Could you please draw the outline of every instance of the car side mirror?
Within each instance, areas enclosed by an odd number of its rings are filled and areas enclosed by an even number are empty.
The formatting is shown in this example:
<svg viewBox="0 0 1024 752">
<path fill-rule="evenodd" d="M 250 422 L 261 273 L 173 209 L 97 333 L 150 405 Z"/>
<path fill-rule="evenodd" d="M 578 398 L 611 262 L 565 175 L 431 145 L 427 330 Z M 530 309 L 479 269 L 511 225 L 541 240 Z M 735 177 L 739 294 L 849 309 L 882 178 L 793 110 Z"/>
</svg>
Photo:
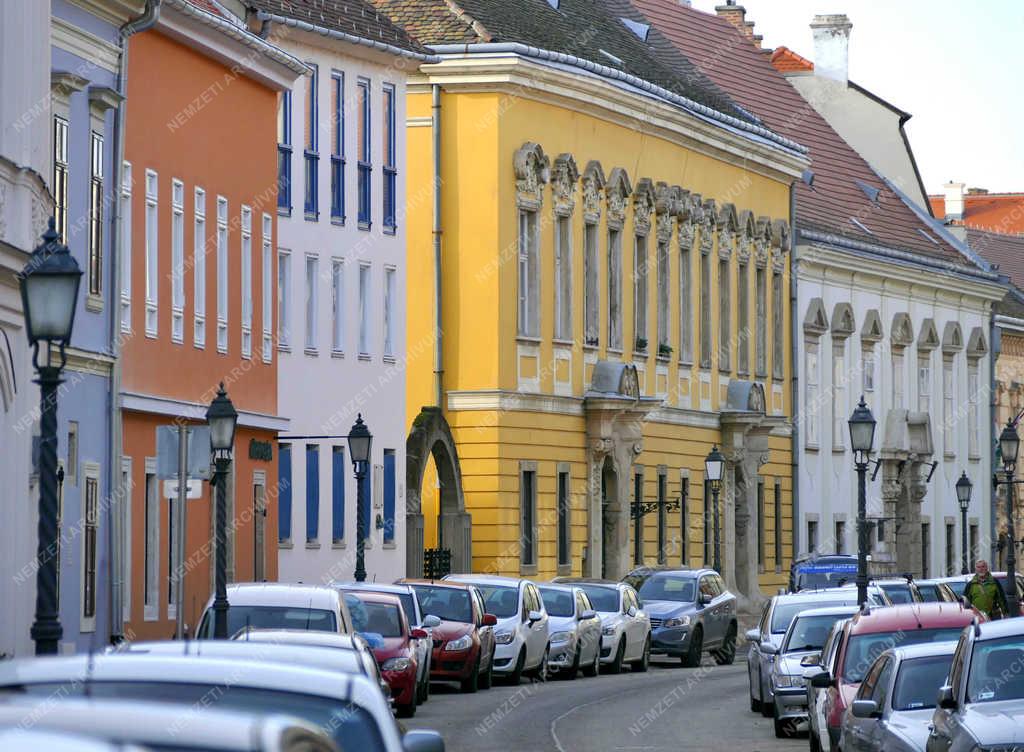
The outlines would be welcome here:
<svg viewBox="0 0 1024 752">
<path fill-rule="evenodd" d="M 937 697 L 937 703 L 940 708 L 948 710 L 956 710 L 958 706 L 952 687 L 949 685 L 945 685 L 939 689 Z"/>
<path fill-rule="evenodd" d="M 497 625 L 497 619 L 495 615 L 489 613 L 485 613 L 482 618 L 482 626 L 490 626 L 492 627 Z"/>
<path fill-rule="evenodd" d="M 711 603 L 713 599 L 712 595 L 708 593 L 701 593 L 700 598 L 700 603 L 703 605 L 707 605 Z"/>
<path fill-rule="evenodd" d="M 630 606 L 627 611 L 627 615 L 631 617 L 635 617 L 638 612 L 635 606 Z"/>
<path fill-rule="evenodd" d="M 755 629 L 746 630 L 745 637 L 748 642 L 760 642 L 760 630 L 755 628 Z"/>
<path fill-rule="evenodd" d="M 773 644 L 769 642 L 765 641 L 760 644 L 759 648 L 761 653 L 765 655 L 777 655 L 779 652 L 779 648 Z"/>
<path fill-rule="evenodd" d="M 821 654 L 819 653 L 813 653 L 802 658 L 800 664 L 802 666 L 807 667 L 816 666 L 820 664 Z"/>
<path fill-rule="evenodd" d="M 410 633 L 410 639 L 427 639 L 429 636 L 426 630 L 419 628 L 413 628 Z"/>
<path fill-rule="evenodd" d="M 428 615 L 424 617 L 422 626 L 428 629 L 432 629 L 441 626 L 441 619 L 435 615 Z"/>
<path fill-rule="evenodd" d="M 821 672 L 813 675 L 810 680 L 812 687 L 822 689 L 828 688 L 833 684 L 833 679 L 829 671 L 822 671 Z"/>
<path fill-rule="evenodd" d="M 597 618 L 597 613 L 593 610 L 584 610 L 580 615 L 579 619 L 582 621 L 590 620 L 596 618 Z"/>
<path fill-rule="evenodd" d="M 877 702 L 869 699 L 862 699 L 858 700 L 854 700 L 851 707 L 851 712 L 854 717 L 864 719 L 880 718 L 881 714 Z"/>
<path fill-rule="evenodd" d="M 542 614 L 540 611 L 532 610 L 528 614 L 528 621 L 531 625 L 541 620 L 542 618 Z"/>
<path fill-rule="evenodd" d="M 402 749 L 406 752 L 445 752 L 445 744 L 441 735 L 436 731 L 420 729 L 407 731 L 402 738 Z"/>
</svg>

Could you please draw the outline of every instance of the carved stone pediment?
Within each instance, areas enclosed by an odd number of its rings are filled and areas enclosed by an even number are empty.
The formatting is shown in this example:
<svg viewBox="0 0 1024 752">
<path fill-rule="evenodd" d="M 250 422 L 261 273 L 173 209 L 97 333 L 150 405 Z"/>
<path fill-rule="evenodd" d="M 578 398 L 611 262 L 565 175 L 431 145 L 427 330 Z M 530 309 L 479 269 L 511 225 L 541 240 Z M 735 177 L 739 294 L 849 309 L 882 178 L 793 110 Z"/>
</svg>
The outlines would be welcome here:
<svg viewBox="0 0 1024 752">
<path fill-rule="evenodd" d="M 673 219 L 678 212 L 677 206 L 681 189 L 677 186 L 669 186 L 663 182 L 659 182 L 655 187 L 656 234 L 658 245 L 667 244 L 671 238 L 673 223 Z"/>
<path fill-rule="evenodd" d="M 710 254 L 714 246 L 714 239 L 717 228 L 717 208 L 714 199 L 706 199 L 701 206 L 701 211 L 699 219 L 700 235 L 700 249 L 702 254 Z"/>
<path fill-rule="evenodd" d="M 516 177 L 517 201 L 519 207 L 535 211 L 539 210 L 543 202 L 543 188 L 550 178 L 550 164 L 540 145 L 533 142 L 525 142 L 516 152 L 514 156 L 514 168 Z"/>
<path fill-rule="evenodd" d="M 629 180 L 628 175 L 624 169 L 617 167 L 612 169 L 605 187 L 605 192 L 608 215 L 607 220 L 610 228 L 621 229 L 624 221 L 627 205 L 627 201 L 633 190 Z"/>
<path fill-rule="evenodd" d="M 601 208 L 606 181 L 600 162 L 592 159 L 585 167 L 581 180 L 583 209 L 585 221 L 595 223 L 600 220 Z"/>
<path fill-rule="evenodd" d="M 576 198 L 576 188 L 579 177 L 579 171 L 572 155 L 568 153 L 562 153 L 555 159 L 552 171 L 552 194 L 555 213 L 561 216 L 570 216 L 574 210 Z"/>
<path fill-rule="evenodd" d="M 718 247 L 719 257 L 723 259 L 727 259 L 731 257 L 733 251 L 734 241 L 738 233 L 739 228 L 738 219 L 735 207 L 732 203 L 727 202 L 723 205 L 718 217 Z"/>
<path fill-rule="evenodd" d="M 651 228 L 656 202 L 654 186 L 650 178 L 642 178 L 638 183 L 633 195 L 634 223 L 634 230 L 637 235 L 649 235 Z"/>
</svg>

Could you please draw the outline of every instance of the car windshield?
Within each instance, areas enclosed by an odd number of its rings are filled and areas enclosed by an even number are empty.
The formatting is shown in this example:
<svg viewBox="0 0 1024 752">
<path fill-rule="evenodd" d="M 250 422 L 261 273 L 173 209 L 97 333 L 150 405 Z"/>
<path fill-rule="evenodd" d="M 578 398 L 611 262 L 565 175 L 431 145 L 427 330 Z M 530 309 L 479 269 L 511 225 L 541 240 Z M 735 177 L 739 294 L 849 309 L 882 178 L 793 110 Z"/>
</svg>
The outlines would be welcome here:
<svg viewBox="0 0 1024 752">
<path fill-rule="evenodd" d="M 827 564 L 805 565 L 798 568 L 796 578 L 796 590 L 835 588 L 839 587 L 852 581 L 856 573 L 856 566 L 845 564 L 837 563 L 835 564 Z"/>
<path fill-rule="evenodd" d="M 379 729 L 371 715 L 361 707 L 336 698 L 241 686 L 226 679 L 223 684 L 200 684 L 151 681 L 89 681 L 87 690 L 91 698 L 155 701 L 182 705 L 181 721 L 183 725 L 200 722 L 202 709 L 211 705 L 223 710 L 241 711 L 261 715 L 270 713 L 291 715 L 317 725 L 330 735 L 342 751 L 380 750 L 386 748 Z M 18 686 L 17 691 L 44 697 L 67 696 L 82 696 L 86 690 L 79 681 L 65 683 L 51 682 Z M 11 687 L 0 691 L 12 691 Z"/>
<path fill-rule="evenodd" d="M 399 609 L 396 605 L 380 603 L 369 601 L 362 601 L 366 611 L 366 623 L 363 631 L 375 633 L 387 638 L 402 637 L 403 633 Z"/>
<path fill-rule="evenodd" d="M 619 611 L 619 597 L 617 588 L 594 585 L 580 585 L 588 596 L 595 611 L 599 612 L 610 613 Z"/>
<path fill-rule="evenodd" d="M 879 583 L 879 587 L 883 589 L 889 597 L 893 604 L 904 604 L 914 602 L 912 591 L 908 583 Z"/>
<path fill-rule="evenodd" d="M 492 614 L 499 618 L 507 618 L 517 615 L 519 609 L 518 586 L 478 584 L 477 586 L 483 596 L 487 612 Z"/>
<path fill-rule="evenodd" d="M 227 632 L 230 637 L 247 628 L 256 629 L 291 629 L 315 631 L 337 632 L 337 623 L 334 611 L 301 607 L 282 607 L 255 605 L 251 606 L 233 605 L 228 608 L 228 623 Z M 197 634 L 199 638 L 212 638 L 214 629 L 213 612 L 210 608 L 204 616 Z"/>
<path fill-rule="evenodd" d="M 833 606 L 854 605 L 856 597 L 854 593 L 849 602 L 840 600 L 820 601 L 815 601 L 801 597 L 795 600 L 778 604 L 773 608 L 770 630 L 772 634 L 784 634 L 795 616 L 804 611 L 812 609 Z"/>
<path fill-rule="evenodd" d="M 789 629 L 786 640 L 782 647 L 782 652 L 799 652 L 821 650 L 828 635 L 829 631 L 837 620 L 845 617 L 838 615 L 826 615 L 802 616 L 798 615 Z"/>
<path fill-rule="evenodd" d="M 575 601 L 573 593 L 554 589 L 540 587 L 540 590 L 545 608 L 550 616 L 561 617 L 571 617 L 575 615 Z"/>
<path fill-rule="evenodd" d="M 696 587 L 696 580 L 690 577 L 666 576 L 662 575 L 647 578 L 640 587 L 638 593 L 644 601 L 666 601 L 691 603 L 695 601 Z"/>
<path fill-rule="evenodd" d="M 472 609 L 469 592 L 459 588 L 425 585 L 413 585 L 424 613 L 434 615 L 443 621 L 449 621 L 467 623 L 473 623 Z"/>
<path fill-rule="evenodd" d="M 899 711 L 927 709 L 933 709 L 936 704 L 937 692 L 945 681 L 950 669 L 954 647 L 951 645 L 948 655 L 933 656 L 909 659 L 902 662 L 897 676 L 893 698 L 893 709 Z"/>
<path fill-rule="evenodd" d="M 415 608 L 414 597 L 411 593 L 405 592 L 398 593 L 394 592 L 367 589 L 360 591 L 352 591 L 353 593 L 364 592 L 371 592 L 393 596 L 399 599 L 405 612 L 408 621 L 412 625 L 416 618 L 416 612 Z"/>
<path fill-rule="evenodd" d="M 939 591 L 938 585 L 934 583 L 928 583 L 926 584 L 918 583 L 918 590 L 922 598 L 926 602 L 937 602 L 942 600 Z"/>
<path fill-rule="evenodd" d="M 963 594 L 966 588 L 967 581 L 963 580 L 953 580 L 946 582 L 947 585 L 959 599 Z"/>
<path fill-rule="evenodd" d="M 956 641 L 962 631 L 962 627 L 918 629 L 855 635 L 850 637 L 847 647 L 842 675 L 846 683 L 859 683 L 863 678 L 867 670 L 880 654 L 890 648 L 924 643 Z"/>
<path fill-rule="evenodd" d="M 967 703 L 977 703 L 1024 699 L 1024 639 L 1024 635 L 1012 635 L 1002 638 L 975 642 L 970 667 L 967 686 Z"/>
</svg>

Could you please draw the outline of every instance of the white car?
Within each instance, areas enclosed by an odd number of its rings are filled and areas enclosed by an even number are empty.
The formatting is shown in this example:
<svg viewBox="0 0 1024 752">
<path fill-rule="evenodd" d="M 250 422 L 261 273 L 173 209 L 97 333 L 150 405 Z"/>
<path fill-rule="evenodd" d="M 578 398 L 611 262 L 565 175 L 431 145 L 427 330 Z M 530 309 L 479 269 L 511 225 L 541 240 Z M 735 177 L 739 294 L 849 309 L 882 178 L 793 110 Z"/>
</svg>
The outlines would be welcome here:
<svg viewBox="0 0 1024 752">
<path fill-rule="evenodd" d="M 210 658 L 198 660 L 173 656 L 117 653 L 17 660 L 0 663 L 0 693 L 16 691 L 21 695 L 41 698 L 99 696 L 120 701 L 157 701 L 176 705 L 182 728 L 199 719 L 208 707 L 252 713 L 291 715 L 329 731 L 332 739 L 341 749 L 380 750 L 387 752 L 443 752 L 444 742 L 436 732 L 418 732 L 404 739 L 378 686 L 365 676 L 276 663 Z M 197 643 L 192 646 L 200 650 L 206 643 Z"/>
<path fill-rule="evenodd" d="M 234 583 L 227 587 L 228 610 L 227 617 L 227 638 L 246 628 L 298 629 L 353 634 L 352 620 L 342 594 L 330 587 L 312 585 L 262 582 L 258 583 Z M 195 636 L 200 639 L 213 638 L 215 633 L 214 597 L 210 596 Z"/>
<path fill-rule="evenodd" d="M 487 575 L 457 574 L 445 576 L 445 580 L 471 584 L 477 587 L 484 599 L 486 612 L 496 616 L 497 622 L 493 629 L 496 647 L 493 668 L 494 673 L 505 677 L 513 684 L 518 684 L 522 675 L 531 675 L 542 679 L 546 678 L 549 655 L 548 630 L 548 615 L 536 585 L 531 581 L 517 578 Z"/>
<path fill-rule="evenodd" d="M 644 660 L 651 633 L 650 619 L 642 609 L 640 600 L 634 588 L 626 583 L 587 578 L 559 577 L 551 581 L 557 584 L 573 584 L 584 590 L 602 621 L 602 637 L 601 662 L 607 665 L 610 673 L 619 673 L 624 663 L 640 665 Z"/>
<path fill-rule="evenodd" d="M 549 669 L 571 680 L 576 679 L 580 669 L 590 678 L 599 674 L 602 622 L 585 592 L 579 586 L 554 584 L 539 584 L 539 589 L 549 617 L 548 634 L 550 648 Z"/>
</svg>

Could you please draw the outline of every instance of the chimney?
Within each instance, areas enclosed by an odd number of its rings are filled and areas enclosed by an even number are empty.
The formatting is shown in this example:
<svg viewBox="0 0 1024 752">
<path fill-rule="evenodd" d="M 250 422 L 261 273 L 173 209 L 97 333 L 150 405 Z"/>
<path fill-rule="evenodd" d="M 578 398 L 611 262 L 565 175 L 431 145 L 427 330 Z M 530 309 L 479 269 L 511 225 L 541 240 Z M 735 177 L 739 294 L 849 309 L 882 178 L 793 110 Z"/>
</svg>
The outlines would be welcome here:
<svg viewBox="0 0 1024 752">
<path fill-rule="evenodd" d="M 754 22 L 749 22 L 745 20 L 746 11 L 744 6 L 736 4 L 735 0 L 727 0 L 724 5 L 719 5 L 715 7 L 716 14 L 720 17 L 726 20 L 735 27 L 748 38 L 753 39 Z"/>
<path fill-rule="evenodd" d="M 849 37 L 852 24 L 846 14 L 831 14 L 829 15 L 815 15 L 811 24 L 814 46 L 814 71 L 816 75 L 828 78 L 845 85 L 848 81 L 848 59 Z"/>
<path fill-rule="evenodd" d="M 944 192 L 945 222 L 958 221 L 963 219 L 965 199 L 965 183 L 950 182 L 944 185 Z"/>
</svg>

